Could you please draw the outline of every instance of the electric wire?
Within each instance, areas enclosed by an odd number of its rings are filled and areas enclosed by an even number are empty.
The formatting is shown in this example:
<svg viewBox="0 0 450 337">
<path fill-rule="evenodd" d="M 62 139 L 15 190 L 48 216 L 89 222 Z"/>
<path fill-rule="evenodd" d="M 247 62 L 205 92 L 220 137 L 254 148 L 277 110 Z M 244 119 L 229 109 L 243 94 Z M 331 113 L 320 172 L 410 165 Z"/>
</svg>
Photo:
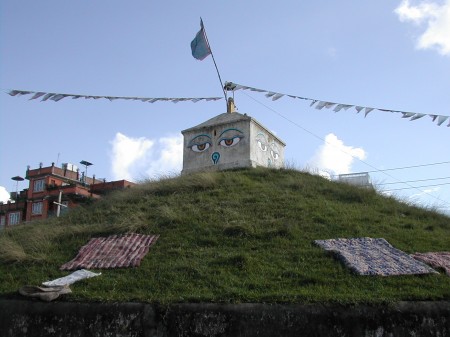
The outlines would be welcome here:
<svg viewBox="0 0 450 337">
<path fill-rule="evenodd" d="M 274 109 L 259 101 L 253 97 L 249 95 L 244 91 L 241 91 L 242 93 L 255 102 L 261 105 L 270 111 L 271 111 L 292 124 L 325 143 L 334 147 L 334 145 L 328 142 L 323 138 L 308 130 L 280 113 Z M 369 163 L 365 161 L 354 156 L 350 153 L 341 149 L 337 149 L 340 151 L 348 155 L 357 160 L 370 167 L 375 170 L 369 172 L 380 172 L 387 176 L 388 176 L 395 180 L 399 179 L 383 171 L 389 170 L 381 170 Z M 411 189 L 417 189 L 418 191 L 444 203 L 450 205 L 450 202 L 441 199 L 425 191 L 421 190 L 417 187 L 413 186 L 408 183 L 403 183 Z"/>
<path fill-rule="evenodd" d="M 417 188 L 433 187 L 438 186 L 446 185 L 450 185 L 450 183 L 443 183 L 441 184 L 436 184 L 420 186 L 409 187 L 405 188 L 401 188 L 393 189 L 383 190 L 383 192 L 388 192 L 402 190 Z"/>
<path fill-rule="evenodd" d="M 399 184 L 403 183 L 420 182 L 426 181 L 439 180 L 450 179 L 450 176 L 448 177 L 433 178 L 425 179 L 413 180 L 407 181 L 395 182 L 381 183 L 377 183 L 377 185 L 386 185 Z"/>
<path fill-rule="evenodd" d="M 441 162 L 425 164 L 411 166 L 407 166 L 403 167 L 395 168 L 382 169 L 374 171 L 368 171 L 367 173 L 377 172 L 388 171 L 405 169 L 422 167 L 429 166 L 439 165 L 444 164 L 449 164 L 450 162 L 450 161 L 444 161 L 446 162 Z"/>
</svg>

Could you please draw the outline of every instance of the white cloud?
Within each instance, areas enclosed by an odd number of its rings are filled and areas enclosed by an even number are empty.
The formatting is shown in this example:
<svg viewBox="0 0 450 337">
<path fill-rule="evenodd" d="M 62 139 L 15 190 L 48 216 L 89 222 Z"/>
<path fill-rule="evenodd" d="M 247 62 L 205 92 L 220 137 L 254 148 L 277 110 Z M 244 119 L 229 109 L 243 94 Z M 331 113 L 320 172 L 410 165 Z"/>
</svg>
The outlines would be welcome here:
<svg viewBox="0 0 450 337">
<path fill-rule="evenodd" d="M 138 166 L 140 162 L 145 161 L 147 154 L 154 145 L 154 141 L 144 138 L 146 137 L 136 138 L 128 137 L 120 133 L 117 133 L 115 138 L 112 142 L 112 172 L 114 180 L 121 179 L 132 180 L 133 169 Z"/>
<path fill-rule="evenodd" d="M 0 186 L 0 201 L 5 203 L 10 199 L 10 195 L 6 188 L 2 186 Z"/>
<path fill-rule="evenodd" d="M 179 136 L 160 138 L 157 143 L 158 145 L 154 154 L 153 155 L 154 160 L 151 163 L 150 168 L 146 172 L 148 176 L 153 177 L 155 176 L 169 174 L 181 171 L 182 167 L 183 159 L 183 138 L 181 134 Z"/>
<path fill-rule="evenodd" d="M 437 49 L 440 54 L 445 55 L 450 55 L 450 0 L 445 0 L 442 6 L 433 2 L 423 1 L 416 6 L 411 5 L 409 0 L 403 0 L 399 6 L 394 10 L 401 22 L 412 22 L 418 25 L 426 23 L 426 28 L 422 35 L 419 36 L 417 42 L 417 48 L 422 49 Z"/>
<path fill-rule="evenodd" d="M 172 137 L 163 137 L 159 139 L 149 139 L 144 137 L 136 138 L 129 137 L 121 133 L 117 133 L 115 139 L 111 142 L 112 146 L 112 152 L 111 154 L 113 179 L 119 179 L 134 180 L 137 178 L 143 178 L 144 175 L 151 177 L 170 174 L 181 170 L 183 154 L 182 151 L 183 139 L 181 135 Z"/>
<path fill-rule="evenodd" d="M 330 133 L 325 138 L 325 142 L 318 149 L 312 158 L 308 161 L 308 165 L 310 168 L 317 169 L 321 175 L 329 177 L 332 174 L 345 174 L 351 172 L 351 167 L 355 159 L 365 160 L 366 154 L 363 149 L 345 145 L 342 140 L 338 139 L 336 135 Z"/>
</svg>

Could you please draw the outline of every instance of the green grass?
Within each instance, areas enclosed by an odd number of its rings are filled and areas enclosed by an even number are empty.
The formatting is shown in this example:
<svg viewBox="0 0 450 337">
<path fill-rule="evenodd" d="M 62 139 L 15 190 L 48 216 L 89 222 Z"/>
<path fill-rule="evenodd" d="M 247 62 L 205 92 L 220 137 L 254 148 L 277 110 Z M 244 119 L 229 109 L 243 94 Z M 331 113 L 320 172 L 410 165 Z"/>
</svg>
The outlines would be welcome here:
<svg viewBox="0 0 450 337">
<path fill-rule="evenodd" d="M 355 275 L 324 251 L 313 244 L 313 240 L 319 239 L 359 237 L 383 237 L 395 247 L 408 253 L 450 250 L 450 218 L 432 211 L 412 206 L 380 195 L 374 190 L 358 188 L 329 181 L 320 177 L 293 170 L 250 169 L 212 173 L 204 173 L 144 182 L 137 187 L 113 194 L 88 206 L 75 209 L 62 217 L 15 227 L 0 233 L 0 297 L 14 297 L 20 287 L 27 284 L 34 285 L 69 274 L 59 270 L 59 266 L 75 257 L 80 247 L 93 237 L 130 232 L 160 234 L 160 238 L 145 257 L 140 267 L 110 270 L 93 270 L 103 274 L 98 277 L 78 282 L 71 286 L 73 293 L 66 297 L 72 301 L 141 301 L 159 303 L 188 302 L 248 302 L 309 303 L 313 302 L 370 303 L 390 302 L 402 300 L 450 300 L 450 278 L 444 274 L 419 276 L 376 277 Z"/>
</svg>

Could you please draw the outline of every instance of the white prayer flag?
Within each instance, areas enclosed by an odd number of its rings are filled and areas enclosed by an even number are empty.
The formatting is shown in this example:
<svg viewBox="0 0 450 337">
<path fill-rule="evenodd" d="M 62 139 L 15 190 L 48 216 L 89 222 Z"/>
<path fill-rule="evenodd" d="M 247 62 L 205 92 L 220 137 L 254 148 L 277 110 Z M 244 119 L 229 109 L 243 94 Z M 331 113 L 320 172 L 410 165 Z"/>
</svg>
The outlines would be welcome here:
<svg viewBox="0 0 450 337">
<path fill-rule="evenodd" d="M 328 102 L 321 101 L 320 100 L 318 104 L 317 104 L 315 108 L 319 110 L 320 110 L 325 107 Z"/>
<path fill-rule="evenodd" d="M 49 99 L 51 97 L 55 95 L 56 94 L 51 93 L 47 93 L 42 99 L 41 101 L 45 101 Z"/>
<path fill-rule="evenodd" d="M 402 118 L 409 118 L 414 116 L 415 114 L 416 113 L 406 112 L 402 112 L 403 115 Z"/>
<path fill-rule="evenodd" d="M 34 94 L 30 99 L 31 100 L 36 99 L 46 94 L 44 93 L 46 92 L 38 92 Z"/>
<path fill-rule="evenodd" d="M 344 104 L 338 104 L 333 110 L 335 112 L 339 112 L 342 108 L 343 110 Z"/>
<path fill-rule="evenodd" d="M 443 124 L 449 117 L 450 116 L 440 116 L 438 117 L 438 121 L 437 125 L 439 126 Z"/>
<path fill-rule="evenodd" d="M 365 116 L 366 118 L 368 114 L 373 110 L 375 109 L 373 108 L 366 107 L 365 110 Z"/>
<path fill-rule="evenodd" d="M 416 120 L 421 118 L 425 116 L 426 114 L 417 113 L 412 117 L 411 117 L 410 121 Z"/>
<path fill-rule="evenodd" d="M 278 100 L 279 99 L 285 95 L 277 93 L 272 97 L 272 101 Z"/>
</svg>

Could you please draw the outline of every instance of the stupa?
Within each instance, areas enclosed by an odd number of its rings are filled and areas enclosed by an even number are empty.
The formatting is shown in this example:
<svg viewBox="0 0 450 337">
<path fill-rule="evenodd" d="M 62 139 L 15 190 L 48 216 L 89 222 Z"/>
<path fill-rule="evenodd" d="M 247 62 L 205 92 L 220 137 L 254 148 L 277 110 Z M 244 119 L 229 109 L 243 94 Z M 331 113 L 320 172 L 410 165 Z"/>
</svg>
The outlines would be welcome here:
<svg viewBox="0 0 450 337">
<path fill-rule="evenodd" d="M 227 104 L 227 112 L 216 116 L 198 125 L 182 131 L 184 139 L 183 152 L 183 165 L 182 174 L 186 174 L 200 171 L 219 170 L 260 166 L 278 168 L 284 167 L 284 153 L 285 143 L 254 118 L 236 111 L 233 98 L 229 98 Z"/>
</svg>

